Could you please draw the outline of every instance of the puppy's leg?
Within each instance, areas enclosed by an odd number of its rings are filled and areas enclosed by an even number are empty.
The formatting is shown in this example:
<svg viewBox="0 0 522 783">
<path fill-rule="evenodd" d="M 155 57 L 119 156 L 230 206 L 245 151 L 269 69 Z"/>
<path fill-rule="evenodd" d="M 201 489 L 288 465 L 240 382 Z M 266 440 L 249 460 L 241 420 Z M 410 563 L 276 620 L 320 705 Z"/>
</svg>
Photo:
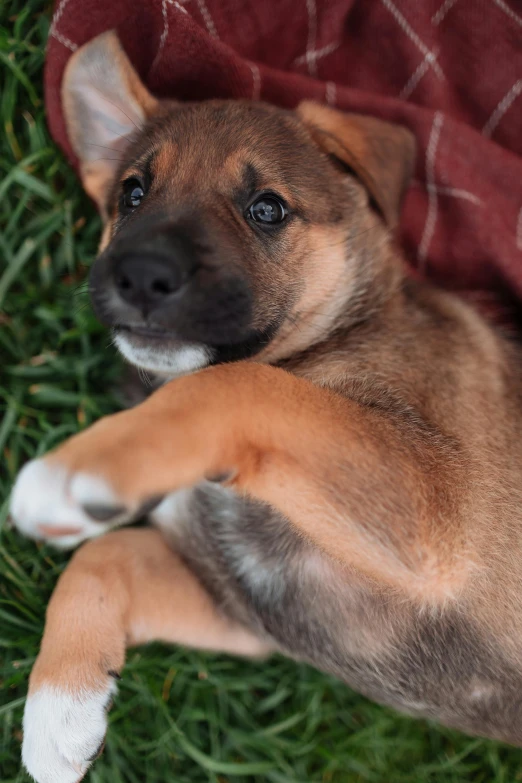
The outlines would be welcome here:
<svg viewBox="0 0 522 783">
<path fill-rule="evenodd" d="M 33 515 L 38 516 L 38 504 L 48 516 L 53 514 L 52 498 L 40 487 L 31 494 L 31 471 L 62 476 L 67 499 L 83 514 L 101 506 L 106 515 L 131 514 L 153 499 L 206 478 L 226 480 L 233 488 L 277 507 L 304 536 L 335 559 L 389 585 L 432 600 L 445 599 L 461 588 L 470 569 L 469 540 L 459 502 L 467 487 L 462 468 L 449 443 L 401 405 L 356 402 L 270 366 L 245 362 L 212 368 L 167 384 L 139 407 L 107 418 L 62 445 L 52 455 L 26 469 L 24 487 L 17 487 L 14 494 L 34 497 Z"/>
<path fill-rule="evenodd" d="M 231 622 L 218 612 L 211 599 L 177 555 L 166 544 L 158 531 L 151 529 L 129 529 L 111 533 L 101 539 L 88 543 L 77 552 L 59 581 L 48 608 L 46 626 L 40 652 L 32 672 L 24 719 L 23 762 L 38 783 L 75 783 L 82 777 L 102 746 L 107 724 L 106 716 L 124 660 L 126 646 L 159 640 L 253 656 L 269 653 L 268 646 L 249 631 Z"/>
</svg>

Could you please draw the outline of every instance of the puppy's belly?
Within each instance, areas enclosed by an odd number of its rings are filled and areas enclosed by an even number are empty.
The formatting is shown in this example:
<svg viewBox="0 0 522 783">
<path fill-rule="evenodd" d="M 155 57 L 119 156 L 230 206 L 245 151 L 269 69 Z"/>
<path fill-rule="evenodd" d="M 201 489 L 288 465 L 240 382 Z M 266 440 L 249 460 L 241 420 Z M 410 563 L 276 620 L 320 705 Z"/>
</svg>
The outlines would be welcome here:
<svg viewBox="0 0 522 783">
<path fill-rule="evenodd" d="M 222 611 L 257 634 L 267 638 L 287 655 L 310 663 L 339 677 L 373 698 L 384 701 L 387 684 L 381 675 L 381 662 L 387 661 L 397 644 L 397 620 L 379 591 L 326 556 L 297 534 L 289 522 L 277 512 L 262 503 L 245 499 L 218 485 L 206 482 L 197 487 L 169 497 L 154 511 L 152 520 L 191 569 Z"/>
<path fill-rule="evenodd" d="M 413 715 L 429 717 L 467 732 L 487 735 L 522 746 L 522 666 L 515 670 L 486 630 L 477 628 L 472 618 L 450 607 L 434 616 L 413 606 L 401 596 L 386 593 L 330 561 L 296 535 L 286 520 L 265 505 L 237 497 L 232 491 L 207 482 L 194 489 L 179 492 L 165 499 L 153 514 L 153 521 L 177 550 L 225 614 L 273 642 L 284 653 L 334 675 L 368 697 Z"/>
<path fill-rule="evenodd" d="M 232 491 L 214 483 L 204 482 L 197 487 L 170 495 L 152 512 L 151 521 L 184 559 L 217 603 L 229 615 L 258 633 L 268 636 L 291 655 L 307 657 L 308 640 L 304 647 L 299 641 L 300 634 L 287 621 L 287 616 L 299 605 L 299 627 L 304 629 L 310 615 L 309 604 L 329 593 L 331 603 L 338 591 L 335 584 L 339 579 L 334 567 L 317 551 L 300 538 L 282 516 L 264 504 L 240 498 Z"/>
<path fill-rule="evenodd" d="M 284 570 L 284 551 L 275 557 L 265 550 L 270 527 L 273 547 L 284 533 L 285 523 L 282 519 L 277 532 L 266 520 L 273 512 L 259 504 L 244 501 L 228 489 L 210 482 L 204 482 L 196 487 L 176 492 L 166 498 L 150 516 L 151 523 L 161 530 L 166 539 L 183 558 L 211 595 L 216 604 L 229 616 L 263 636 L 271 636 L 258 617 L 257 606 L 258 598 L 263 595 L 272 602 L 282 590 L 281 574 Z M 263 541 L 252 540 L 261 536 Z"/>
</svg>

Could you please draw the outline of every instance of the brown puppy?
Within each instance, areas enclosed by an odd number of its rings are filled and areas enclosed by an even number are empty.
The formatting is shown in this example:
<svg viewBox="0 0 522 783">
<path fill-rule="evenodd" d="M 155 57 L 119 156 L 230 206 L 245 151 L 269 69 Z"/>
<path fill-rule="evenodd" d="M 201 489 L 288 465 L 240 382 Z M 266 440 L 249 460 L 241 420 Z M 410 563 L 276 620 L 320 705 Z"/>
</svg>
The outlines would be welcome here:
<svg viewBox="0 0 522 783">
<path fill-rule="evenodd" d="M 105 34 L 76 53 L 68 66 L 63 90 L 70 136 L 80 160 L 84 185 L 106 218 L 100 254 L 91 274 L 93 304 L 124 355 L 133 363 L 166 378 L 202 370 L 167 383 L 140 406 L 105 419 L 22 471 L 13 494 L 13 515 L 22 533 L 68 547 L 151 510 L 156 529 L 122 530 L 85 545 L 73 558 L 51 599 L 41 651 L 32 673 L 24 723 L 23 761 L 39 783 L 80 780 L 102 742 L 106 727 L 105 710 L 124 662 L 126 646 L 159 639 L 254 656 L 277 650 L 331 672 L 375 700 L 470 731 L 522 745 L 522 576 L 522 529 L 519 501 L 522 484 L 522 352 L 458 299 L 407 278 L 392 235 L 412 166 L 413 142 L 405 129 L 305 103 L 292 113 L 260 104 L 221 102 L 182 105 L 156 101 L 143 87 L 112 34 Z"/>
</svg>

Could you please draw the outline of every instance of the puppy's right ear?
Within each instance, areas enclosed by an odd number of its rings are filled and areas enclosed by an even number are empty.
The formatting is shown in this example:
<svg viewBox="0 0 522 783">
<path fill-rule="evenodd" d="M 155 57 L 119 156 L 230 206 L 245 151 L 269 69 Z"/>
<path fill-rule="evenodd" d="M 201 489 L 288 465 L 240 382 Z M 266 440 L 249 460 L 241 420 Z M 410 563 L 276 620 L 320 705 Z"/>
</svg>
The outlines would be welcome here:
<svg viewBox="0 0 522 783">
<path fill-rule="evenodd" d="M 148 118 L 157 113 L 160 104 L 146 89 L 125 54 L 114 31 L 109 31 L 92 40 L 80 48 L 70 59 L 66 68 L 62 85 L 62 98 L 68 134 L 73 148 L 80 161 L 80 173 L 85 190 L 96 202 L 103 218 L 106 219 L 107 197 L 122 158 L 122 153 Z"/>
</svg>

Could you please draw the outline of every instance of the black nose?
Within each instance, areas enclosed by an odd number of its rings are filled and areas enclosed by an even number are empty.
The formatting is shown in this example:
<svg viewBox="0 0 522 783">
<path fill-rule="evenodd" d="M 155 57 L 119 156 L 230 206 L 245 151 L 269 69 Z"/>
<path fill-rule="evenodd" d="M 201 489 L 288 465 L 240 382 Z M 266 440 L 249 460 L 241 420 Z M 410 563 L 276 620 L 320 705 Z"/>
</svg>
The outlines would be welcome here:
<svg viewBox="0 0 522 783">
<path fill-rule="evenodd" d="M 123 300 L 145 312 L 149 311 L 162 304 L 166 298 L 178 290 L 184 282 L 184 276 L 178 266 L 165 259 L 131 255 L 121 259 L 115 271 L 115 282 L 117 290 Z"/>
</svg>

